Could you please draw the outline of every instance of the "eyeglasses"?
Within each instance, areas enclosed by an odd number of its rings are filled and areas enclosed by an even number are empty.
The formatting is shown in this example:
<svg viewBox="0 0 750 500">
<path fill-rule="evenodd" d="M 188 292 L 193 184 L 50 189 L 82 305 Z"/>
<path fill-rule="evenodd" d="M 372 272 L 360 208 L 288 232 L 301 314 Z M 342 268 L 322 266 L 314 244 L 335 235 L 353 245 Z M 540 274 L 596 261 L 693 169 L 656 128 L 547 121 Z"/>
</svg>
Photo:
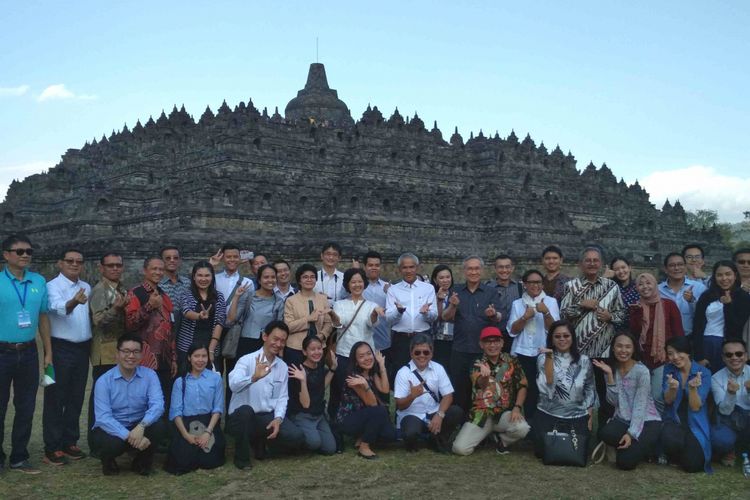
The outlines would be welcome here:
<svg viewBox="0 0 750 500">
<path fill-rule="evenodd" d="M 317 276 L 313 275 L 302 275 L 300 278 L 301 282 L 303 280 L 315 280 Z"/>
<path fill-rule="evenodd" d="M 729 358 L 734 358 L 732 357 L 741 358 L 745 355 L 745 351 L 739 351 L 737 352 L 723 352 L 724 357 Z"/>
<path fill-rule="evenodd" d="M 118 269 L 123 268 L 123 264 L 121 263 L 107 263 L 102 265 L 105 267 L 109 269 Z"/>
<path fill-rule="evenodd" d="M 69 258 L 67 259 L 63 259 L 63 263 L 64 262 L 69 265 L 83 265 L 84 261 L 83 259 L 75 259 Z"/>
<path fill-rule="evenodd" d="M 125 356 L 125 357 L 132 356 L 137 356 L 141 354 L 142 350 L 140 349 L 128 350 L 130 349 L 119 349 L 117 350 Z"/>
<path fill-rule="evenodd" d="M 598 259 L 585 259 L 584 258 L 583 263 L 588 264 L 600 264 L 602 260 Z"/>
<path fill-rule="evenodd" d="M 685 255 L 684 258 L 688 261 L 694 261 L 702 259 L 702 256 L 700 255 Z"/>
<path fill-rule="evenodd" d="M 415 350 L 411 353 L 415 356 L 427 356 L 431 354 L 431 351 L 429 350 Z"/>
<path fill-rule="evenodd" d="M 8 249 L 4 250 L 10 253 L 14 253 L 18 256 L 22 256 L 25 254 L 29 256 L 33 255 L 33 249 L 31 248 L 16 248 L 14 249 Z"/>
<path fill-rule="evenodd" d="M 531 281 L 526 281 L 525 284 L 530 285 L 542 285 L 543 282 L 540 280 L 533 280 Z"/>
<path fill-rule="evenodd" d="M 736 263 L 740 265 L 750 265 L 750 260 L 737 260 Z"/>
</svg>

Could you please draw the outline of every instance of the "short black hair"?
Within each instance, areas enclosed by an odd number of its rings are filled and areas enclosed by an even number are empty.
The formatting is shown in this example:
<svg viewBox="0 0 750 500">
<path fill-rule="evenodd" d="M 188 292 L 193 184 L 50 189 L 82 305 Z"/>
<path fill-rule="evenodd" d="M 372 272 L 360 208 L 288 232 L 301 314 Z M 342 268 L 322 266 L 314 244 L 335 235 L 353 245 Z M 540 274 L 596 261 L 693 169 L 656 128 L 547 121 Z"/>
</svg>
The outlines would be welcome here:
<svg viewBox="0 0 750 500">
<path fill-rule="evenodd" d="M 228 250 L 235 250 L 240 251 L 240 249 L 238 245 L 234 243 L 225 243 L 221 248 L 221 253 L 225 253 Z"/>
<path fill-rule="evenodd" d="M 133 342 L 138 343 L 142 348 L 143 342 L 142 338 L 132 333 L 126 333 L 118 338 L 116 346 L 119 350 L 125 342 Z"/>
<path fill-rule="evenodd" d="M 163 262 L 163 260 L 160 256 L 156 255 L 152 255 L 145 258 L 143 264 L 143 269 L 147 269 L 149 265 L 152 260 L 159 260 Z"/>
<path fill-rule="evenodd" d="M 264 257 L 267 261 L 269 260 L 267 255 L 261 252 L 257 253 L 255 253 L 252 258 L 253 259 L 249 259 L 252 261 L 259 257 Z"/>
<path fill-rule="evenodd" d="M 554 350 L 554 331 L 558 328 L 565 327 L 571 335 L 571 346 L 569 352 L 574 362 L 578 362 L 580 359 L 580 354 L 578 348 L 575 330 L 572 324 L 566 320 L 556 320 L 551 324 L 547 332 L 546 343 L 547 348 Z"/>
<path fill-rule="evenodd" d="M 309 263 L 304 263 L 297 267 L 295 274 L 295 279 L 297 283 L 300 283 L 302 274 L 306 272 L 313 272 L 317 276 L 317 268 L 313 265 Z"/>
<path fill-rule="evenodd" d="M 736 262 L 737 258 L 740 254 L 750 254 L 750 247 L 744 247 L 738 249 L 733 252 L 732 256 L 732 260 Z"/>
<path fill-rule="evenodd" d="M 511 260 L 511 263 L 513 263 L 513 259 L 507 254 L 503 253 L 504 254 L 499 254 L 495 256 L 493 260 L 493 264 L 497 262 L 499 260 Z"/>
<path fill-rule="evenodd" d="M 19 243 L 26 243 L 31 246 L 33 246 L 29 238 L 23 234 L 18 233 L 10 235 L 2 241 L 2 249 L 7 252 L 14 244 Z"/>
<path fill-rule="evenodd" d="M 679 352 L 688 354 L 692 357 L 693 353 L 691 341 L 689 337 L 681 336 L 676 336 L 678 337 L 673 337 L 666 341 L 665 346 L 665 350 L 670 347 Z"/>
<path fill-rule="evenodd" d="M 687 250 L 694 248 L 699 250 L 700 252 L 701 258 L 704 258 L 705 254 L 703 247 L 696 243 L 692 243 L 685 245 L 682 249 L 681 253 L 684 257 Z"/>
<path fill-rule="evenodd" d="M 84 257 L 84 255 L 82 251 L 76 248 L 72 247 L 66 247 L 59 255 L 59 260 L 64 260 L 66 255 L 69 253 L 77 253 Z"/>
<path fill-rule="evenodd" d="M 366 264 L 368 259 L 376 259 L 382 262 L 382 256 L 379 252 L 370 250 L 363 257 L 363 263 Z"/>
<path fill-rule="evenodd" d="M 321 252 L 322 253 L 329 249 L 332 249 L 338 252 L 341 257 L 342 253 L 342 248 L 338 243 L 331 241 L 324 243 Z"/>
<path fill-rule="evenodd" d="M 368 280 L 366 274 L 364 270 L 360 268 L 351 268 L 344 271 L 343 282 L 343 287 L 347 293 L 351 293 L 349 288 L 349 284 L 352 278 L 356 275 L 360 275 L 360 276 L 364 282 L 364 287 L 366 288 L 368 284 Z"/>
<path fill-rule="evenodd" d="M 100 259 L 100 264 L 104 264 L 105 259 L 108 257 L 118 257 L 122 260 L 122 255 L 116 252 L 112 251 L 107 251 L 109 252 L 104 253 Z"/>
<path fill-rule="evenodd" d="M 664 257 L 663 261 L 663 265 L 666 269 L 669 260 L 673 257 L 680 257 L 683 261 L 684 263 L 685 259 L 684 257 L 681 253 L 677 252 L 670 252 Z"/>
<path fill-rule="evenodd" d="M 734 343 L 736 344 L 740 344 L 742 345 L 744 350 L 747 351 L 747 345 L 745 341 L 743 339 L 739 338 L 725 338 L 722 343 L 722 350 L 725 345 Z"/>
<path fill-rule="evenodd" d="M 561 258 L 563 258 L 563 253 L 561 249 L 556 245 L 548 245 L 543 249 L 542 254 L 541 253 L 542 258 L 548 253 L 553 252 L 551 253 L 555 253 Z"/>
<path fill-rule="evenodd" d="M 180 252 L 179 248 L 173 245 L 168 245 L 163 247 L 159 250 L 159 254 L 163 259 L 164 252 L 168 251 L 169 250 L 174 250 L 178 252 L 179 255 L 180 253 Z"/>
<path fill-rule="evenodd" d="M 257 276 L 255 277 L 259 280 L 265 271 L 268 269 L 272 270 L 275 276 L 277 275 L 277 271 L 275 267 L 272 266 L 274 265 L 268 264 L 262 264 L 258 269 Z M 260 281 L 258 281 L 258 286 L 260 286 Z"/>
<path fill-rule="evenodd" d="M 281 264 L 285 265 L 289 268 L 291 269 L 289 262 L 283 259 L 278 259 L 272 262 L 274 263 L 270 264 L 275 268 L 275 267 L 277 264 Z"/>
<path fill-rule="evenodd" d="M 270 335 L 274 329 L 279 329 L 286 333 L 287 337 L 289 336 L 290 332 L 288 325 L 284 321 L 278 320 L 273 320 L 266 325 L 263 332 L 266 335 Z"/>
<path fill-rule="evenodd" d="M 535 269 L 530 269 L 526 271 L 525 271 L 522 276 L 522 282 L 526 282 L 530 275 L 535 274 L 536 274 L 543 278 L 544 276 L 541 272 Z"/>
</svg>

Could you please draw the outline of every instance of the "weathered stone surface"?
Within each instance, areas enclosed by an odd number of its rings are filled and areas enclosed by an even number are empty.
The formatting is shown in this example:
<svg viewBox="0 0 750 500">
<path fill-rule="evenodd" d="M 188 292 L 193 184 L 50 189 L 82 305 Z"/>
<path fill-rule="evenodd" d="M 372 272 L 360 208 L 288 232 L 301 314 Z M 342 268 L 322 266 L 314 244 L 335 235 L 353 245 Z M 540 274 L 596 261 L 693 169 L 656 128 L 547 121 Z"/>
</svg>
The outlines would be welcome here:
<svg viewBox="0 0 750 500">
<path fill-rule="evenodd" d="M 207 108 L 196 123 L 183 107 L 120 132 L 66 152 L 59 164 L 49 171 L 12 184 L 5 202 L 0 205 L 3 235 L 19 230 L 27 232 L 39 248 L 42 261 L 70 243 L 82 247 L 91 258 L 113 248 L 133 259 L 155 252 L 162 243 L 178 244 L 187 258 L 203 257 L 226 240 L 294 260 L 317 259 L 320 243 L 333 238 L 345 247 L 345 258 L 376 248 L 392 259 L 404 250 L 412 250 L 429 262 L 456 262 L 472 252 L 489 258 L 505 251 L 522 261 L 537 261 L 542 246 L 555 242 L 572 258 L 585 243 L 599 243 L 609 255 L 618 253 L 645 265 L 691 240 L 705 244 L 712 259 L 727 252 L 715 230 L 696 232 L 687 228 L 684 209 L 677 203 L 656 209 L 639 183 L 628 186 L 605 165 L 597 169 L 592 163 L 579 173 L 574 157 L 557 147 L 550 153 L 529 136 L 520 142 L 513 131 L 506 139 L 478 134 L 465 142 L 456 129 L 446 143 L 436 123 L 429 132 L 417 115 L 405 121 L 397 109 L 386 121 L 378 108 L 369 106 L 356 124 L 347 107 L 328 86 L 323 65 L 312 64 L 306 87 L 286 107 L 285 116 L 258 112 L 251 100 L 232 109 L 224 102 L 215 114 Z"/>
</svg>

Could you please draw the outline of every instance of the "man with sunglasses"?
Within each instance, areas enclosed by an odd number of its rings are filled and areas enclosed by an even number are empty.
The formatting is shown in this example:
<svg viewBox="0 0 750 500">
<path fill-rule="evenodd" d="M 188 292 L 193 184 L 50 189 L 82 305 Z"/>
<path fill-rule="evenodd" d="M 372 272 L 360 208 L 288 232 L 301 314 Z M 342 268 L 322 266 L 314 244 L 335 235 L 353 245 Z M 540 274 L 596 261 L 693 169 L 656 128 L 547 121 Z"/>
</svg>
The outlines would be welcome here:
<svg viewBox="0 0 750 500">
<path fill-rule="evenodd" d="M 750 292 L 750 248 L 740 248 L 733 253 L 733 260 L 737 267 L 741 280 L 741 288 L 747 292 Z"/>
<path fill-rule="evenodd" d="M 28 270 L 33 252 L 30 240 L 25 236 L 16 234 L 8 237 L 2 242 L 3 256 L 6 263 L 0 277 L 0 470 L 4 468 L 6 456 L 3 447 L 5 416 L 9 401 L 10 387 L 14 389 L 13 403 L 15 410 L 12 433 L 12 444 L 9 465 L 11 470 L 32 474 L 41 473 L 29 461 L 28 445 L 31 434 L 39 376 L 39 368 L 36 338 L 37 329 L 43 342 L 45 367 L 53 363 L 48 315 L 48 300 L 46 284 L 42 276 Z"/>
<path fill-rule="evenodd" d="M 463 410 L 453 403 L 453 387 L 443 366 L 433 361 L 433 340 L 429 334 L 418 334 L 411 339 L 411 361 L 397 372 L 395 380 L 394 393 L 397 411 L 397 426 L 401 431 L 407 451 L 417 451 L 417 442 L 421 434 L 428 432 L 436 451 L 449 454 L 452 444 L 450 437 L 453 432 L 464 420 Z"/>
<path fill-rule="evenodd" d="M 712 446 L 716 454 L 722 457 L 722 463 L 728 466 L 734 465 L 736 456 L 734 452 L 736 443 L 742 443 L 746 448 L 750 443 L 750 365 L 748 365 L 747 347 L 744 341 L 739 339 L 727 339 L 723 342 L 722 351 L 723 359 L 725 366 L 711 377 L 712 393 L 717 409 L 717 423 L 711 430 Z"/>
<path fill-rule="evenodd" d="M 88 445 L 92 456 L 99 457 L 90 430 L 94 422 L 94 390 L 97 380 L 106 372 L 114 367 L 117 362 L 117 340 L 126 333 L 125 324 L 125 310 L 127 289 L 120 280 L 124 269 L 122 256 L 114 252 L 110 252 L 101 257 L 98 268 L 101 276 L 100 281 L 93 287 L 89 300 L 89 306 L 92 323 L 92 341 L 91 350 L 92 380 L 88 412 Z"/>
<path fill-rule="evenodd" d="M 45 387 L 43 417 L 44 463 L 56 466 L 64 465 L 70 460 L 79 460 L 86 456 L 76 444 L 80 436 L 79 422 L 88 376 L 92 333 L 87 302 L 91 293 L 91 286 L 79 278 L 85 264 L 82 252 L 76 249 L 66 249 L 61 254 L 57 264 L 61 273 L 47 283 L 49 303 L 51 341 L 53 349 L 53 364 L 55 371 L 55 383 Z"/>
</svg>

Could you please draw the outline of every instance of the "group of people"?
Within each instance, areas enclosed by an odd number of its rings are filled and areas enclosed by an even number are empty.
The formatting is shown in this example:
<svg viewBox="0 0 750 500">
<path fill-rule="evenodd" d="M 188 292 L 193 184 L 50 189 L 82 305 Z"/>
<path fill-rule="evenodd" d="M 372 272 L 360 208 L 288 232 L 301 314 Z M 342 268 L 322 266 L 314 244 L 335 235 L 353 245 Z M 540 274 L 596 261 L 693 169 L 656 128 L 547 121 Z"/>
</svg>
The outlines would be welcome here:
<svg viewBox="0 0 750 500">
<path fill-rule="evenodd" d="M 15 411 L 9 469 L 38 474 L 27 451 L 39 377 L 36 332 L 44 348 L 43 462 L 58 467 L 87 456 L 79 446 L 79 422 L 91 363 L 93 383 L 88 405 L 88 452 L 100 459 L 105 476 L 119 473 L 117 457 L 130 450 L 134 455 L 132 470 L 150 475 L 157 449 L 166 452 L 165 469 L 175 475 L 225 464 L 225 432 L 235 440 L 233 463 L 240 470 L 270 454 L 305 450 L 328 455 L 341 452 L 348 437 L 360 458 L 377 460 L 376 445 L 400 439 L 409 452 L 427 444 L 438 452 L 468 455 L 487 440 L 503 455 L 516 442 L 526 437 L 544 463 L 560 463 L 561 436 L 572 436 L 572 456 L 562 462 L 586 465 L 596 414 L 599 440 L 614 448 L 616 466 L 630 470 L 646 459 L 678 464 L 687 471 L 710 471 L 712 456 L 733 464 L 736 452 L 750 445 L 750 371 L 747 348 L 750 308 L 750 249 L 735 252 L 733 260 L 720 260 L 706 276 L 701 246 L 691 245 L 664 258 L 664 282 L 647 272 L 634 277 L 628 259 L 616 257 L 605 270 L 601 248 L 589 246 L 580 253 L 578 277 L 562 275 L 563 252 L 553 244 L 541 251 L 541 269 L 527 269 L 517 281 L 512 257 L 500 254 L 493 261 L 494 279 L 483 283 L 484 260 L 476 255 L 462 260 L 463 283 L 455 284 L 451 267 L 437 264 L 429 278 L 421 275 L 419 257 L 404 252 L 396 262 L 401 280 L 392 284 L 381 278 L 382 255 L 371 251 L 345 271 L 338 270 L 343 250 L 333 241 L 322 246 L 320 270 L 307 262 L 294 269 L 284 259 L 270 263 L 264 254 L 250 255 L 251 277 L 239 274 L 244 252 L 230 243 L 182 275 L 179 249 L 170 245 L 144 261 L 142 282 L 129 290 L 122 284 L 123 257 L 112 251 L 99 258 L 100 281 L 92 287 L 81 279 L 85 254 L 71 247 L 59 255 L 59 275 L 49 281 L 28 269 L 34 250 L 28 237 L 16 234 L 3 240 L 4 274 L 0 282 L 0 427 L 4 420 L 12 385 Z M 5 461 L 0 428 L 0 465 Z"/>
</svg>

